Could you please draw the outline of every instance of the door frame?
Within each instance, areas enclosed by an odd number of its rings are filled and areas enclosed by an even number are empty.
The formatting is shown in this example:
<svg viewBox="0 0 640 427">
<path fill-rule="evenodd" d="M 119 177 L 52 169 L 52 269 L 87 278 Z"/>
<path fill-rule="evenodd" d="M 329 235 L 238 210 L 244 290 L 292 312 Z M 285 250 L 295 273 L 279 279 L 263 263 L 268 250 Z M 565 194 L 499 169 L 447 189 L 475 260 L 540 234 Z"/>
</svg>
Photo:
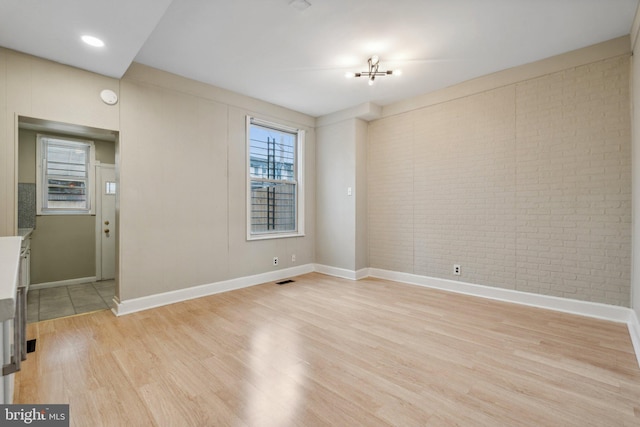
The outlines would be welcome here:
<svg viewBox="0 0 640 427">
<path fill-rule="evenodd" d="M 95 226 L 95 241 L 96 263 L 95 268 L 96 272 L 95 276 L 97 281 L 102 280 L 102 246 L 101 242 L 103 229 L 102 226 L 103 222 L 102 215 L 102 193 L 105 189 L 102 189 L 102 170 L 103 168 L 115 170 L 115 164 L 108 164 L 97 161 L 95 163 L 95 195 L 96 193 L 95 201 L 96 205 Z M 117 244 L 116 246 L 116 259 L 117 257 Z M 116 188 L 116 193 L 119 191 Z M 113 234 L 117 236 L 116 232 Z"/>
</svg>

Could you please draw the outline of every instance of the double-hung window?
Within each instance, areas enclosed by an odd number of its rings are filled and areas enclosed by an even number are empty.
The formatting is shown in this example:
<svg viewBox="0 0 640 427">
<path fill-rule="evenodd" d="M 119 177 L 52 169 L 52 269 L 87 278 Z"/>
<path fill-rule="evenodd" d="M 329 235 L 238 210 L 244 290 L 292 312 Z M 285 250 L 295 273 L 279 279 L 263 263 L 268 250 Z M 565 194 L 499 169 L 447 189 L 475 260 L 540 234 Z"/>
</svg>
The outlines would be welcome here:
<svg viewBox="0 0 640 427">
<path fill-rule="evenodd" d="M 55 214 L 93 214 L 93 187 L 94 146 L 93 142 L 46 135 L 38 135 L 37 148 L 37 183 L 36 187 L 37 199 L 36 205 L 38 215 Z"/>
<path fill-rule="evenodd" d="M 303 161 L 304 131 L 250 117 L 247 118 L 247 240 L 297 236 L 304 235 L 304 197 L 302 173 Z"/>
</svg>

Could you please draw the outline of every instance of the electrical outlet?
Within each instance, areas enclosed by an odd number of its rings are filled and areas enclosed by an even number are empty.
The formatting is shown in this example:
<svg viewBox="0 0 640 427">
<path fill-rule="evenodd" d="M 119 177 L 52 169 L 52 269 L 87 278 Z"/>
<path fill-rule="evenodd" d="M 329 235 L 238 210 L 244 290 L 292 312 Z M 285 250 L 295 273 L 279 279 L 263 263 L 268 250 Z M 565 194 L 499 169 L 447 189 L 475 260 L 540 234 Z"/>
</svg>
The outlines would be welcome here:
<svg viewBox="0 0 640 427">
<path fill-rule="evenodd" d="M 273 257 L 273 265 L 276 266 L 278 265 L 278 257 Z"/>
<path fill-rule="evenodd" d="M 296 255 L 294 254 L 292 254 L 291 258 L 291 262 L 294 263 L 296 262 Z"/>
<path fill-rule="evenodd" d="M 453 267 L 453 274 L 456 275 L 460 275 L 461 273 L 461 266 L 458 264 L 454 264 Z"/>
</svg>

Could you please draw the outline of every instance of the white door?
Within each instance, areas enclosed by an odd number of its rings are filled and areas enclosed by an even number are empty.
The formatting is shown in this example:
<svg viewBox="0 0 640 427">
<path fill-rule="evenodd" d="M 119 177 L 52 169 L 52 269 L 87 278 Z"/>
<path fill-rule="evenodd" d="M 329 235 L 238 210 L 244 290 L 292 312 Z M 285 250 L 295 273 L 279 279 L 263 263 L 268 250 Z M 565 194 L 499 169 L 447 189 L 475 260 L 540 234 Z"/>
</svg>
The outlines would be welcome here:
<svg viewBox="0 0 640 427">
<path fill-rule="evenodd" d="M 101 164 L 96 167 L 96 182 L 99 187 L 97 190 L 96 204 L 96 274 L 97 280 L 105 280 L 115 278 L 115 257 L 116 247 L 115 243 L 116 233 L 116 188 L 115 169 L 114 165 Z"/>
</svg>

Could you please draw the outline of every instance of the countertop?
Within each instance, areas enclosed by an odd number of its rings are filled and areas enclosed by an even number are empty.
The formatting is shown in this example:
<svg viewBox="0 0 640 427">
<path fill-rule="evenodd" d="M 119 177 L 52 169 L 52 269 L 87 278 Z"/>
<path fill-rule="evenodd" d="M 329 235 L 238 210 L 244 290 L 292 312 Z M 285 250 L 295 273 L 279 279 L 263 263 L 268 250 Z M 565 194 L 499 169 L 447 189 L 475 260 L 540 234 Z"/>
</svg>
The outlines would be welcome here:
<svg viewBox="0 0 640 427">
<path fill-rule="evenodd" d="M 18 236 L 22 238 L 23 240 L 30 236 L 31 234 L 34 230 L 33 228 L 19 228 L 18 231 Z"/>
<path fill-rule="evenodd" d="M 17 292 L 20 258 L 21 243 L 23 238 L 18 235 L 13 237 L 0 237 L 0 323 L 15 317 L 16 300 Z"/>
</svg>

